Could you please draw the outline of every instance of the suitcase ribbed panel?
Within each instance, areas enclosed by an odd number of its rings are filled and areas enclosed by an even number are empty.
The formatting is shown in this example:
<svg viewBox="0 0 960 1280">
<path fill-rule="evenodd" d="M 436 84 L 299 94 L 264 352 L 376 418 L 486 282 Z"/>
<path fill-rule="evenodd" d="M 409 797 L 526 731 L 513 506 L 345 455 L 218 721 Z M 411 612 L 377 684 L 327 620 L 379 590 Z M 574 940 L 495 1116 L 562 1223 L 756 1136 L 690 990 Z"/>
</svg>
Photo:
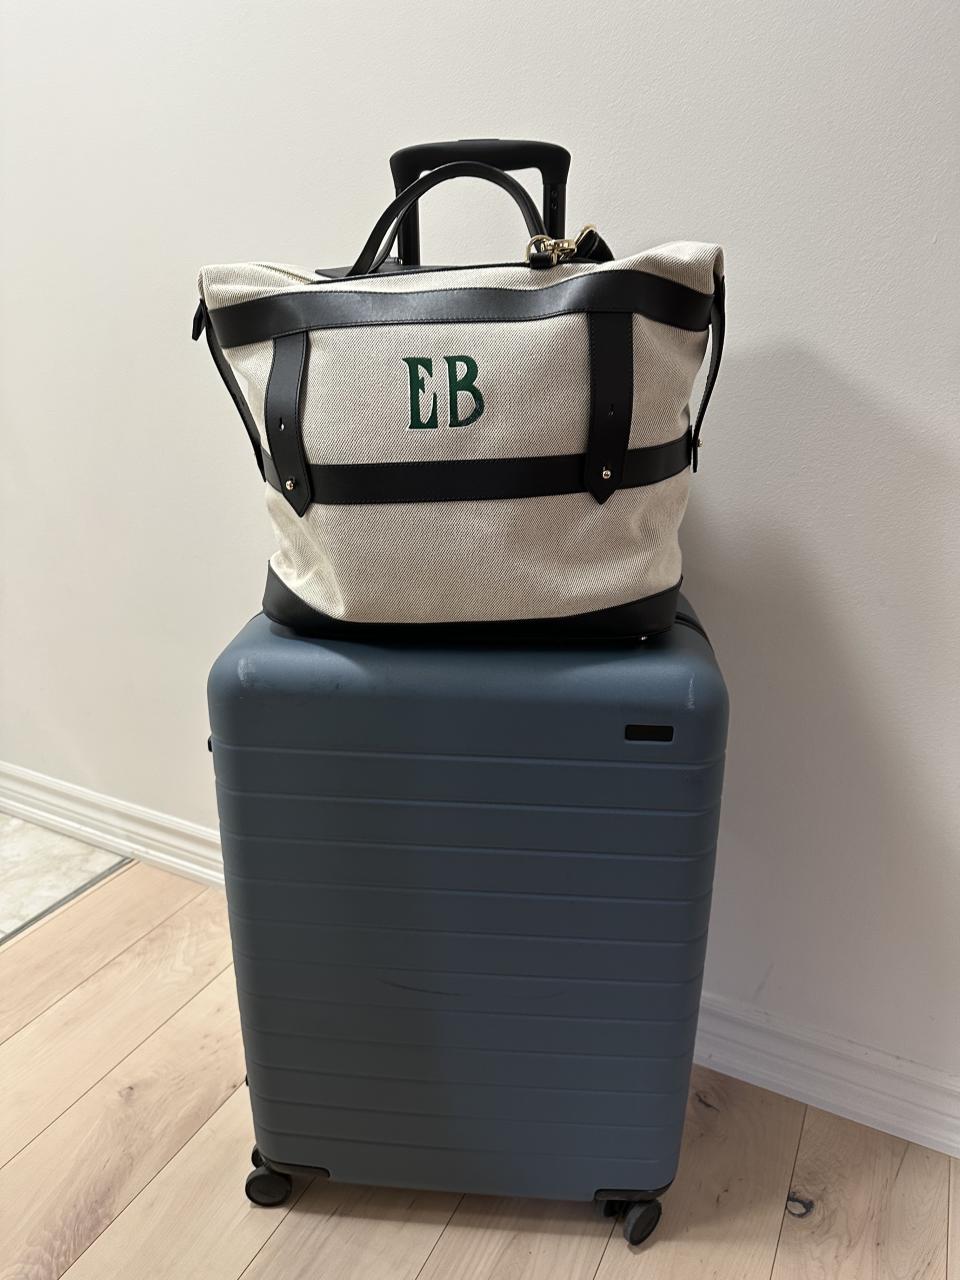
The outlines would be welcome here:
<svg viewBox="0 0 960 1280">
<path fill-rule="evenodd" d="M 228 835 L 233 853 L 233 878 L 291 884 L 430 886 L 435 888 L 501 892 L 506 883 L 517 893 L 544 893 L 544 873 L 548 870 L 563 893 L 597 896 L 597 888 L 615 883 L 626 897 L 642 897 L 654 875 L 659 896 L 684 900 L 701 896 L 711 890 L 713 869 L 711 848 L 689 856 L 632 855 L 627 857 L 597 853 L 576 853 L 558 850 L 540 851 L 449 846 L 431 847 L 384 842 L 377 845 L 316 840 L 291 841 L 275 837 L 247 837 L 231 831 Z"/>
<path fill-rule="evenodd" d="M 271 1162 L 327 1168 L 336 1180 L 588 1200 L 598 1188 L 658 1189 L 675 1173 L 695 1031 L 711 892 L 726 730 L 726 693 L 710 647 L 696 631 L 682 626 L 640 648 L 537 650 L 389 648 L 299 639 L 258 617 L 227 648 L 211 672 L 210 702 L 225 868 L 249 1081 L 258 1145 Z M 625 726 L 645 726 L 632 741 Z"/>
<path fill-rule="evenodd" d="M 701 975 L 706 938 L 684 943 L 611 942 L 604 939 L 565 940 L 451 933 L 441 931 L 417 932 L 395 928 L 372 929 L 357 925 L 332 927 L 277 924 L 231 916 L 235 951 L 266 960 L 277 954 L 308 958 L 309 962 L 332 969 L 347 964 L 374 969 L 381 966 L 396 973 L 408 971 L 457 974 L 475 972 L 512 975 L 546 976 L 593 982 L 587 975 L 622 978 L 633 974 L 664 982 L 682 982 Z"/>
<path fill-rule="evenodd" d="M 223 743 L 218 749 L 217 774 L 220 787 L 246 795 L 258 794 L 302 796 L 313 794 L 319 776 L 328 796 L 339 801 L 357 798 L 411 802 L 456 795 L 462 803 L 489 804 L 494 795 L 500 804 L 556 806 L 558 795 L 565 807 L 682 810 L 719 803 L 723 761 L 650 768 L 640 773 L 633 763 L 520 759 L 500 760 L 375 753 L 240 748 Z"/>
</svg>

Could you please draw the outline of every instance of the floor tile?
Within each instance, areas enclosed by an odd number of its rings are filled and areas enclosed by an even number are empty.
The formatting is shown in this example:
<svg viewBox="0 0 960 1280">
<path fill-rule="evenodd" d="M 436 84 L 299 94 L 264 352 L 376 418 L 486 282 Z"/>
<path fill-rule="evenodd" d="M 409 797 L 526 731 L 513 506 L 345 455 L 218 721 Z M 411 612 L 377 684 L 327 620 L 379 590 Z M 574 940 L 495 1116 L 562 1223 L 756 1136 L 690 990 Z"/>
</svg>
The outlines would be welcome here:
<svg viewBox="0 0 960 1280">
<path fill-rule="evenodd" d="M 21 929 L 126 860 L 122 857 L 8 815 L 0 815 L 0 939 Z"/>
</svg>

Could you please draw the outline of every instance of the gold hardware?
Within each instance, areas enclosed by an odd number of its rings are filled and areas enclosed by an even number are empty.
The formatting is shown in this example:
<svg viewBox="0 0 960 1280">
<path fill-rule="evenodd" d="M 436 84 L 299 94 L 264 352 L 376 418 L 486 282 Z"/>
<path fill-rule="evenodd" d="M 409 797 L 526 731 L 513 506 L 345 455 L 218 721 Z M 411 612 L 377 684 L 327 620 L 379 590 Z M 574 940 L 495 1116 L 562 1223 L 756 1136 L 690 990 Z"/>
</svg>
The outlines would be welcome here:
<svg viewBox="0 0 960 1280">
<path fill-rule="evenodd" d="M 592 224 L 586 224 L 574 238 L 552 238 L 546 235 L 536 235 L 528 243 L 526 250 L 526 260 L 529 261 L 534 253 L 548 255 L 551 260 L 551 266 L 574 257 L 585 237 L 591 232 L 596 233 L 596 227 Z"/>
<path fill-rule="evenodd" d="M 552 253 L 552 246 L 556 243 L 551 238 L 545 235 L 537 235 L 530 239 L 526 248 L 525 256 L 528 263 L 534 253 Z"/>
</svg>

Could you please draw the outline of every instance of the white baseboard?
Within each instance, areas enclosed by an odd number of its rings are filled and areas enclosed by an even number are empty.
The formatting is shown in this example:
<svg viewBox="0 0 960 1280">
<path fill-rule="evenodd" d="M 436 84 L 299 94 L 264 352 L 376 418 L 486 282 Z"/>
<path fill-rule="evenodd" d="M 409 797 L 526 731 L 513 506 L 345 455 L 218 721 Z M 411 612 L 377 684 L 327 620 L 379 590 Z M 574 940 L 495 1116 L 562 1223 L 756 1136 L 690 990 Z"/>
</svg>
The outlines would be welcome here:
<svg viewBox="0 0 960 1280">
<path fill-rule="evenodd" d="M 123 854 L 208 883 L 223 884 L 223 870 L 218 831 L 188 822 L 26 769 L 0 761 L 0 810 L 115 853 Z"/>
<path fill-rule="evenodd" d="M 960 1158 L 960 1079 L 730 999 L 704 991 L 696 1052 L 697 1061 L 721 1072 Z M 215 885 L 224 883 L 218 832 L 0 761 L 0 810 L 93 844 Z"/>
<path fill-rule="evenodd" d="M 695 1060 L 721 1072 L 916 1143 L 960 1158 L 960 1077 L 931 1068 L 721 996 L 703 992 Z"/>
</svg>

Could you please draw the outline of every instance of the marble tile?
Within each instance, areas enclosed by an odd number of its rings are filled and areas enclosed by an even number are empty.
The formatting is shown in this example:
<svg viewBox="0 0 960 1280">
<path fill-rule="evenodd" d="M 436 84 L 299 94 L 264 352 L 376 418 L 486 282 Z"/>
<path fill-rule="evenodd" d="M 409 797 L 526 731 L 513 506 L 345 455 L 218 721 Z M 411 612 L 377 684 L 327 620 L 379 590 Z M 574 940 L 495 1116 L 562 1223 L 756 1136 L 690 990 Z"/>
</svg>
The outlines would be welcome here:
<svg viewBox="0 0 960 1280">
<path fill-rule="evenodd" d="M 124 862 L 124 858 L 34 825 L 18 818 L 0 814 L 0 938 L 21 928 L 27 923 L 47 911 L 110 869 Z"/>
</svg>

